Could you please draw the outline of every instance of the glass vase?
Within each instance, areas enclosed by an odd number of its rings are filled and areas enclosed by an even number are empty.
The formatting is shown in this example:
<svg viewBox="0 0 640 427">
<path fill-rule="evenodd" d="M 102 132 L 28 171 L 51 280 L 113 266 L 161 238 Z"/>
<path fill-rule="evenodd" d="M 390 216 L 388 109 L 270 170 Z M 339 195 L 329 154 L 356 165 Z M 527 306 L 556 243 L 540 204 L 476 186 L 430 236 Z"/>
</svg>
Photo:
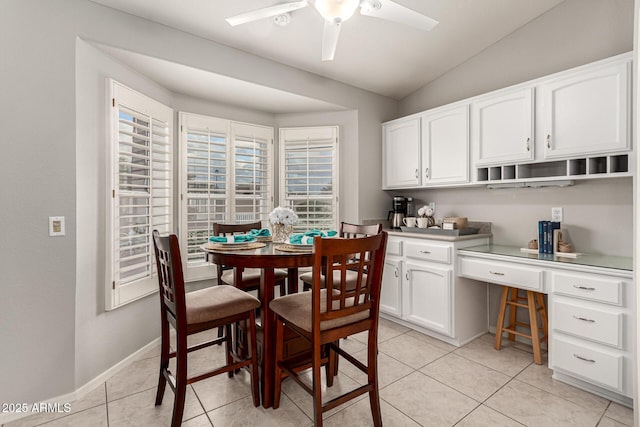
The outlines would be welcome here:
<svg viewBox="0 0 640 427">
<path fill-rule="evenodd" d="M 282 243 L 286 242 L 289 238 L 290 234 L 292 233 L 293 227 L 292 225 L 278 224 L 272 224 L 272 241 L 275 243 Z"/>
</svg>

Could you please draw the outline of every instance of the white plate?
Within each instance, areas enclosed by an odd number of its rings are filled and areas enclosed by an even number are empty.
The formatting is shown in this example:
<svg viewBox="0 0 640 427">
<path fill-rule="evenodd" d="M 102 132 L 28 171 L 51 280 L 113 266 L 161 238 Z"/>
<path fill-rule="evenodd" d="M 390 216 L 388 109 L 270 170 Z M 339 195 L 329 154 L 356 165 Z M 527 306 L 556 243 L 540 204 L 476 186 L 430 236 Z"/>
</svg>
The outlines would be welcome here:
<svg viewBox="0 0 640 427">
<path fill-rule="evenodd" d="M 253 240 L 253 241 L 239 242 L 218 242 L 208 241 L 208 244 L 214 244 L 223 246 L 228 247 L 239 247 L 246 246 L 257 241 Z"/>
<path fill-rule="evenodd" d="M 297 247 L 307 249 L 311 249 L 313 246 L 313 244 L 299 244 L 293 243 L 288 240 L 284 243 Z"/>
</svg>

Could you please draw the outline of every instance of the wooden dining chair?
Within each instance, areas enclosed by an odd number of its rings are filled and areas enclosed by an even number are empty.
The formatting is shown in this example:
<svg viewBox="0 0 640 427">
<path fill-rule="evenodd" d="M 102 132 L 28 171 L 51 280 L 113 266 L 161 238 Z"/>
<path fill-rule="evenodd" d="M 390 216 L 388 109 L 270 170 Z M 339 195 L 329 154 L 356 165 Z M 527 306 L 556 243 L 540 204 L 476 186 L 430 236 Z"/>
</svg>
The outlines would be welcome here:
<svg viewBox="0 0 640 427">
<path fill-rule="evenodd" d="M 377 367 L 377 348 L 380 294 L 387 238 L 386 231 L 376 235 L 349 239 L 323 239 L 316 236 L 314 243 L 313 281 L 311 291 L 286 296 L 272 301 L 270 307 L 277 317 L 276 330 L 276 359 L 274 397 L 274 409 L 279 407 L 282 379 L 288 375 L 313 397 L 314 425 L 321 426 L 323 413 L 365 393 L 369 393 L 369 397 L 374 426 L 382 426 L 380 409 Z M 322 402 L 320 369 L 327 350 L 337 353 L 367 375 L 367 383 L 327 402 Z M 305 368 L 296 358 L 284 358 L 284 336 L 285 326 L 309 342 L 311 349 L 312 386 L 310 386 L 299 377 L 299 371 Z M 338 340 L 368 330 L 367 351 L 367 364 L 365 365 L 337 345 Z M 345 279 L 348 270 L 356 273 L 355 286 L 350 290 Z M 336 287 L 334 282 L 335 272 L 340 276 L 340 285 Z M 321 288 L 323 272 L 326 279 L 326 288 Z"/>
<path fill-rule="evenodd" d="M 364 237 L 379 234 L 382 230 L 382 224 L 363 225 L 341 222 L 339 236 L 345 238 L 351 238 Z M 303 284 L 303 290 L 307 291 L 311 288 L 312 280 L 312 272 L 307 272 L 299 276 Z M 356 279 L 354 272 L 347 272 L 346 279 L 349 287 L 352 287 Z M 339 283 L 339 278 L 334 276 L 334 283 Z M 321 282 L 324 288 L 324 276 Z"/>
<path fill-rule="evenodd" d="M 233 269 L 222 265 L 217 265 L 217 279 L 219 285 L 231 285 L 246 291 L 259 290 L 261 274 L 261 269 L 253 268 L 244 269 L 241 273 L 242 280 L 241 283 L 235 283 L 235 277 Z M 214 236 L 228 236 L 241 233 L 248 233 L 251 229 L 261 229 L 261 222 L 244 224 L 231 224 L 213 223 Z M 287 272 L 283 270 L 276 270 L 275 275 L 276 285 L 279 285 L 281 295 L 286 295 L 286 284 Z"/>
<path fill-rule="evenodd" d="M 153 238 L 160 294 L 161 312 L 161 347 L 160 368 L 155 405 L 161 405 L 167 381 L 174 392 L 174 403 L 171 427 L 180 427 L 184 410 L 186 390 L 187 385 L 226 372 L 232 378 L 235 371 L 250 365 L 251 386 L 254 406 L 260 405 L 255 318 L 255 311 L 260 305 L 260 301 L 251 295 L 231 286 L 214 286 L 185 294 L 183 273 L 178 238 L 173 234 L 166 237 L 160 237 L 158 231 L 154 229 Z M 193 377 L 187 377 L 188 353 L 214 345 L 224 341 L 226 345 L 226 365 Z M 233 352 L 231 340 L 231 325 L 241 321 L 247 321 L 249 325 L 250 355 L 246 358 L 241 358 Z M 188 347 L 187 336 L 219 327 L 223 327 L 226 333 L 223 337 Z M 176 331 L 176 351 L 170 351 L 170 324 Z M 175 375 L 169 370 L 169 362 L 171 357 L 176 357 L 176 370 Z"/>
</svg>

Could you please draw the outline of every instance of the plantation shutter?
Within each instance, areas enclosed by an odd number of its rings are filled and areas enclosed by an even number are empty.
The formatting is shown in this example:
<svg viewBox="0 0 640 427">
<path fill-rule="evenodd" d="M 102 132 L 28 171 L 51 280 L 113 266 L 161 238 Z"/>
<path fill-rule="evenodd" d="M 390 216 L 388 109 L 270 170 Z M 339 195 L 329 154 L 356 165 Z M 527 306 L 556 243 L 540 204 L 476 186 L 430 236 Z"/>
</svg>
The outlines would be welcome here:
<svg viewBox="0 0 640 427">
<path fill-rule="evenodd" d="M 234 152 L 235 223 L 246 223 L 260 221 L 266 221 L 272 204 L 272 186 L 273 180 L 271 171 L 273 144 L 273 129 L 259 126 L 233 122 L 231 126 L 233 138 Z"/>
<path fill-rule="evenodd" d="M 281 205 L 293 209 L 299 217 L 299 223 L 294 227 L 294 231 L 305 231 L 311 229 L 327 230 L 338 228 L 338 128 L 334 126 L 307 128 L 280 128 L 281 155 L 280 168 L 281 174 L 280 191 Z"/>
<path fill-rule="evenodd" d="M 110 132 L 111 150 L 110 167 L 111 175 L 109 227 L 108 254 L 112 273 L 108 276 L 106 306 L 108 311 L 155 292 L 158 288 L 155 276 L 155 262 L 152 233 L 156 228 L 162 235 L 173 231 L 173 207 L 172 202 L 173 156 L 172 152 L 173 134 L 173 109 L 111 80 L 111 119 Z"/>
<path fill-rule="evenodd" d="M 215 277 L 215 269 L 207 262 L 205 254 L 200 248 L 213 234 L 213 223 L 248 223 L 266 219 L 272 206 L 272 174 L 273 128 L 234 122 L 228 120 L 181 112 L 180 117 L 180 225 L 180 240 L 186 281 L 200 280 Z"/>
</svg>

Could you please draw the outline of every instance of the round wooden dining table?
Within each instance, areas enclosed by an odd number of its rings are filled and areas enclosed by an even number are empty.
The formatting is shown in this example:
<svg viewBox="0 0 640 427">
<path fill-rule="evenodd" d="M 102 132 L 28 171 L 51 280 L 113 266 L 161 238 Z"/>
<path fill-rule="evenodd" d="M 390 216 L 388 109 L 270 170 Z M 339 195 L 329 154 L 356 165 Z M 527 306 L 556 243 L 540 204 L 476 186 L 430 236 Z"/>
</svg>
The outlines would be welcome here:
<svg viewBox="0 0 640 427">
<path fill-rule="evenodd" d="M 275 380 L 275 341 L 276 319 L 274 314 L 269 308 L 269 304 L 274 298 L 275 278 L 274 269 L 288 269 L 287 293 L 296 293 L 298 286 L 298 267 L 310 267 L 313 262 L 313 250 L 294 250 L 291 246 L 268 242 L 263 247 L 252 249 L 241 249 L 237 247 L 231 247 L 227 248 L 222 245 L 215 246 L 217 249 L 211 249 L 211 245 L 203 245 L 202 249 L 207 253 L 207 260 L 214 263 L 234 268 L 235 284 L 241 283 L 242 272 L 243 268 L 256 268 L 261 269 L 261 276 L 259 293 L 261 302 L 261 314 L 263 334 L 262 344 L 262 356 L 260 373 L 262 401 L 263 407 L 268 408 L 273 406 L 273 395 Z M 290 250 L 280 250 L 287 248 Z"/>
</svg>

